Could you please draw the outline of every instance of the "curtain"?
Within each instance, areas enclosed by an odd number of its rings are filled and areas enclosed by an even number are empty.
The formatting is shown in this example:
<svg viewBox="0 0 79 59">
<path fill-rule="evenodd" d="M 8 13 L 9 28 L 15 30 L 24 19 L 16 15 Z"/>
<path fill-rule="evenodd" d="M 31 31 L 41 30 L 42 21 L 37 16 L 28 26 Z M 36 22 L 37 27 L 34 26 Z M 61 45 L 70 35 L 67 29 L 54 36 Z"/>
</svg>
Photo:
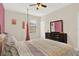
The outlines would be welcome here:
<svg viewBox="0 0 79 59">
<path fill-rule="evenodd" d="M 30 40 L 29 30 L 29 26 L 27 21 L 26 28 L 26 41 L 29 40 Z"/>
</svg>

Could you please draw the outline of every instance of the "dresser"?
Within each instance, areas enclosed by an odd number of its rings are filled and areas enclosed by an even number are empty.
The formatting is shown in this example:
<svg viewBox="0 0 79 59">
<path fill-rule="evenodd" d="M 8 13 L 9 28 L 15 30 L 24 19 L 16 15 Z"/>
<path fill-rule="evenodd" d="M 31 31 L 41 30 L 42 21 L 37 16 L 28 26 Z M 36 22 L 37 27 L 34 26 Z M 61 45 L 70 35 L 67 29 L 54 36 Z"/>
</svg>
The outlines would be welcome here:
<svg viewBox="0 0 79 59">
<path fill-rule="evenodd" d="M 45 38 L 48 39 L 57 41 L 65 43 L 67 43 L 67 33 L 63 33 L 55 32 L 46 32 L 45 34 Z"/>
</svg>

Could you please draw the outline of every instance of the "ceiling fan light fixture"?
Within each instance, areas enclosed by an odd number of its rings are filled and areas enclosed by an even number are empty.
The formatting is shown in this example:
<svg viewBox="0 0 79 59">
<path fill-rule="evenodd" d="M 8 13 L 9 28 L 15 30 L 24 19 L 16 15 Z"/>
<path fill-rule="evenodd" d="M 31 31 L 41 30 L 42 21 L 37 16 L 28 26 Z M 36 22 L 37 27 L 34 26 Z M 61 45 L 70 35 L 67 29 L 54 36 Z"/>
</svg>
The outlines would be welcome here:
<svg viewBox="0 0 79 59">
<path fill-rule="evenodd" d="M 48 7 L 42 3 L 35 3 L 37 4 L 32 4 L 29 6 L 35 6 L 37 10 Z"/>
<path fill-rule="evenodd" d="M 36 4 L 36 8 L 38 9 L 42 9 L 43 8 L 41 4 Z"/>
</svg>

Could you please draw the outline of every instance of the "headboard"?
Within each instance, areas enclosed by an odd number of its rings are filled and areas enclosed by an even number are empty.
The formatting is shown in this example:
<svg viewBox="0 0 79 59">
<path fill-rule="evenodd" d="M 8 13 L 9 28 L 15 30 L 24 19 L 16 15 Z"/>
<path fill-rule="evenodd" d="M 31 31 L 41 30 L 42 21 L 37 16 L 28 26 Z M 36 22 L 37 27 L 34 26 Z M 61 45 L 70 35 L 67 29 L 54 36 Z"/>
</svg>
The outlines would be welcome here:
<svg viewBox="0 0 79 59">
<path fill-rule="evenodd" d="M 0 54 L 1 56 L 2 46 L 2 42 L 0 37 Z M 0 25 L 0 35 L 1 33 L 1 23 Z"/>
<path fill-rule="evenodd" d="M 0 37 L 0 55 L 1 57 L 2 47 L 2 41 Z"/>
<path fill-rule="evenodd" d="M 1 55 L 3 48 L 2 50 L 3 46 L 4 36 L 3 34 L 0 34 L 0 55 Z"/>
</svg>

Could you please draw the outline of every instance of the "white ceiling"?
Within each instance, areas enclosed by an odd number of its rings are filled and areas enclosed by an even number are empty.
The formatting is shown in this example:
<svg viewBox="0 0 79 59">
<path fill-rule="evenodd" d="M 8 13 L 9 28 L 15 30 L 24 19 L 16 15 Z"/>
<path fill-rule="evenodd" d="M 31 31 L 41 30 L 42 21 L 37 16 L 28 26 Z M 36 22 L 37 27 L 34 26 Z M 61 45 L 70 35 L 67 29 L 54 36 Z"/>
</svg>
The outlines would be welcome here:
<svg viewBox="0 0 79 59">
<path fill-rule="evenodd" d="M 71 5 L 68 3 L 43 3 L 48 6 L 46 7 L 48 8 L 43 8 L 39 10 L 36 10 L 35 6 L 29 6 L 30 4 L 34 4 L 32 3 L 5 3 L 3 4 L 5 9 L 8 10 L 14 11 L 22 13 L 25 13 L 26 15 L 27 11 L 27 7 L 29 10 L 28 9 L 29 12 L 28 13 L 32 15 L 39 16 L 43 16 L 48 14 L 49 13 L 54 12 L 54 11 L 59 9 L 68 5 Z"/>
</svg>

